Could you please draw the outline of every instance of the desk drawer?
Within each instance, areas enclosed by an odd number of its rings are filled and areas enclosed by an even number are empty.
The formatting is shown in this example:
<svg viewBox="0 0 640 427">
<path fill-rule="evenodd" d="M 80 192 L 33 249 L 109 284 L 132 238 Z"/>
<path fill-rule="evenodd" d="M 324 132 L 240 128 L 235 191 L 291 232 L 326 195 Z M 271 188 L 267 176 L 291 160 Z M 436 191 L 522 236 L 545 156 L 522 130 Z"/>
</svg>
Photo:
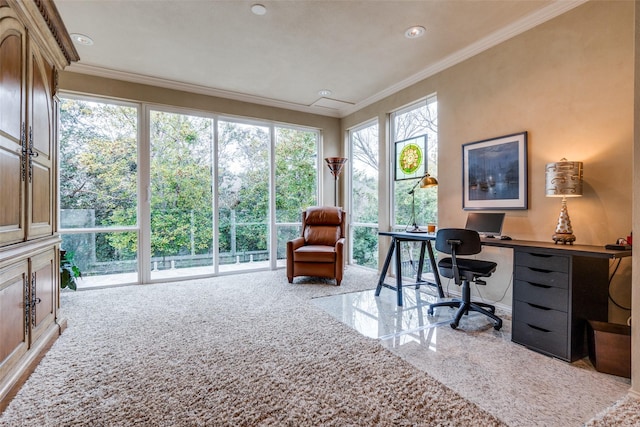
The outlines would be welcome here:
<svg viewBox="0 0 640 427">
<path fill-rule="evenodd" d="M 515 264 L 534 268 L 567 273 L 569 272 L 569 257 L 542 253 L 516 251 L 514 255 Z"/>
<path fill-rule="evenodd" d="M 522 322 L 514 321 L 512 327 L 512 341 L 526 346 L 534 350 L 538 351 L 566 360 L 568 359 L 568 342 L 566 333 L 548 330 L 537 326 Z"/>
<path fill-rule="evenodd" d="M 537 305 L 546 308 L 567 312 L 568 308 L 568 291 L 565 289 L 518 280 L 516 279 L 513 294 L 513 299 L 516 300 Z"/>
<path fill-rule="evenodd" d="M 568 289 L 568 273 L 542 269 L 516 265 L 515 270 L 515 279 L 526 281 L 543 285 L 547 285 L 559 288 Z"/>
<path fill-rule="evenodd" d="M 568 326 L 568 315 L 566 312 L 545 307 L 527 302 L 515 300 L 513 310 L 513 321 L 517 321 L 528 324 L 551 331 L 567 334 Z"/>
</svg>

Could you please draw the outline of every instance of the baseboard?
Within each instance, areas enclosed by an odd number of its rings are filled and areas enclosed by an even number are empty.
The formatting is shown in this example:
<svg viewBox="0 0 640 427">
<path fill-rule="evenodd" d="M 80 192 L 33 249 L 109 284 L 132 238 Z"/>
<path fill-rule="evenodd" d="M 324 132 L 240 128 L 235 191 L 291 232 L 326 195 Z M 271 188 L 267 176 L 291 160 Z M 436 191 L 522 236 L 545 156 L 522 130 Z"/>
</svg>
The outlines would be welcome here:
<svg viewBox="0 0 640 427">
<path fill-rule="evenodd" d="M 628 395 L 636 399 L 640 400 L 640 392 L 636 391 L 632 389 L 630 389 L 628 393 Z"/>
<path fill-rule="evenodd" d="M 6 408 L 30 375 L 35 369 L 48 350 L 59 336 L 62 330 L 58 323 L 52 323 L 37 342 L 25 355 L 25 356 L 0 383 L 0 414 Z M 64 323 L 66 327 L 66 318 Z"/>
</svg>

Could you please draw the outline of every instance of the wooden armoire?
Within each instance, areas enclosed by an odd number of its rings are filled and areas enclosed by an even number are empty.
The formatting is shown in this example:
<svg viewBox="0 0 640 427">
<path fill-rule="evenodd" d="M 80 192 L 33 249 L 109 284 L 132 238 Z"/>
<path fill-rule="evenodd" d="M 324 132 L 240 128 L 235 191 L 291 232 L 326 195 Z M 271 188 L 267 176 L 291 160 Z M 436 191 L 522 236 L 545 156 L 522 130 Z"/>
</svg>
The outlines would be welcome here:
<svg viewBox="0 0 640 427">
<path fill-rule="evenodd" d="M 48 0 L 0 0 L 0 399 L 4 400 L 14 387 L 34 368 L 39 358 L 59 335 L 65 326 L 59 312 L 59 237 L 57 233 L 57 117 L 56 98 L 57 72 L 78 59 L 78 55 L 52 1 Z"/>
</svg>

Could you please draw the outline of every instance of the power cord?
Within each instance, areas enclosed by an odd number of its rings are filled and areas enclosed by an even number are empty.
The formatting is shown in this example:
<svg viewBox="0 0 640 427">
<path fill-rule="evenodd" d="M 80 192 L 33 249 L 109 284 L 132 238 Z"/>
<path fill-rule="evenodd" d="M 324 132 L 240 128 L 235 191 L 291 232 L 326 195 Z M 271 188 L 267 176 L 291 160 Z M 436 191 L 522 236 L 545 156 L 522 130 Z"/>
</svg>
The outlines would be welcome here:
<svg viewBox="0 0 640 427">
<path fill-rule="evenodd" d="M 512 285 L 513 279 L 513 269 L 510 278 L 509 283 L 505 289 L 503 294 L 500 299 L 496 301 L 490 302 L 485 301 L 485 300 L 480 291 L 479 285 L 475 282 L 474 281 L 475 288 L 479 296 L 480 296 L 481 302 L 490 304 L 494 304 L 503 301 L 505 297 L 507 292 Z M 472 259 L 478 259 L 478 255 L 474 255 Z"/>
<path fill-rule="evenodd" d="M 612 274 L 610 275 L 608 285 L 608 297 L 611 302 L 616 306 L 622 310 L 631 311 L 631 307 L 625 307 L 617 302 L 616 302 L 611 293 L 611 286 L 613 278 L 615 275 L 619 267 L 622 260 L 622 258 L 618 258 L 617 260 L 617 264 L 616 264 Z"/>
<path fill-rule="evenodd" d="M 488 302 L 490 304 L 494 304 L 503 301 L 509 288 L 511 288 L 513 280 L 513 274 L 511 274 L 510 279 L 508 285 L 505 289 L 503 294 L 499 300 Z M 480 289 L 478 284 L 474 282 L 475 288 L 482 301 L 482 302 L 486 303 L 486 302 L 480 291 Z"/>
</svg>

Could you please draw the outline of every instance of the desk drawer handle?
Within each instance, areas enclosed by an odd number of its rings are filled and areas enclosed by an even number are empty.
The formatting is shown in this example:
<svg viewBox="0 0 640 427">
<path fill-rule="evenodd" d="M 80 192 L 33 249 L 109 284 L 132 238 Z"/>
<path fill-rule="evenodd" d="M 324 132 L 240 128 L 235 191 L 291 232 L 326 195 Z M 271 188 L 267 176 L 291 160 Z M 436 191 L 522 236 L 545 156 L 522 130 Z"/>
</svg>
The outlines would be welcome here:
<svg viewBox="0 0 640 427">
<path fill-rule="evenodd" d="M 534 308 L 547 311 L 551 310 L 551 308 L 541 306 L 536 304 L 528 303 L 526 303 L 530 306 Z"/>
<path fill-rule="evenodd" d="M 528 326 L 533 329 L 543 332 L 547 333 L 552 331 L 543 328 L 532 325 L 527 323 Z"/>
<path fill-rule="evenodd" d="M 540 284 L 537 283 L 527 282 L 529 285 L 540 288 L 546 289 L 550 289 L 551 287 L 552 286 Z"/>
<path fill-rule="evenodd" d="M 553 255 L 548 254 L 530 253 L 529 254 L 529 255 L 537 257 L 549 258 L 553 256 Z"/>
<path fill-rule="evenodd" d="M 528 267 L 530 270 L 541 273 L 552 273 L 554 272 L 549 270 L 536 268 L 531 267 Z"/>
</svg>

